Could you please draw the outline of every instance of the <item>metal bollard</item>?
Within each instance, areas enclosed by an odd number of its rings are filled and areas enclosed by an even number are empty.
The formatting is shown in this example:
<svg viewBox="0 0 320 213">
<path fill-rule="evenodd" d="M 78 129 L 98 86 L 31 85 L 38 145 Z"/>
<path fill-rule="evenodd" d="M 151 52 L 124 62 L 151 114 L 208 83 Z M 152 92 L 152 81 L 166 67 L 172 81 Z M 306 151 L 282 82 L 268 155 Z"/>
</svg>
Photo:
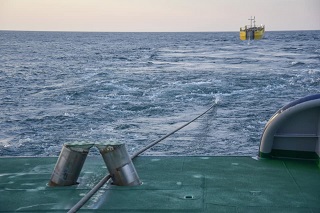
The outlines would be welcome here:
<svg viewBox="0 0 320 213">
<path fill-rule="evenodd" d="M 125 144 L 121 143 L 112 142 L 108 142 L 108 143 L 96 145 L 100 152 L 106 165 L 111 176 L 114 184 L 120 186 L 131 186 L 140 185 L 141 183 L 135 168 L 125 146 Z"/>
<path fill-rule="evenodd" d="M 77 180 L 78 178 L 86 158 L 90 148 L 94 145 L 92 144 L 72 143 L 70 144 L 64 144 L 62 149 L 49 182 L 49 186 L 68 186 L 77 184 Z"/>
</svg>

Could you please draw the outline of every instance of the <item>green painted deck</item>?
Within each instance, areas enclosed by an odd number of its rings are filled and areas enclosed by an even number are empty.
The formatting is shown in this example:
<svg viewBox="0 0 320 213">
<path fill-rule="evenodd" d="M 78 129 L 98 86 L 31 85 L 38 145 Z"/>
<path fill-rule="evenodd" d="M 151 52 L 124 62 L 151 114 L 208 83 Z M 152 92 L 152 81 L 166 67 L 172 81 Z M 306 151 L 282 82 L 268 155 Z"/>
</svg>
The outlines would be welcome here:
<svg viewBox="0 0 320 213">
<path fill-rule="evenodd" d="M 255 160 L 250 157 L 170 157 L 144 156 L 135 158 L 134 163 L 143 185 L 133 187 L 106 186 L 93 196 L 79 212 L 238 212 L 320 212 L 320 169 L 315 161 L 276 160 L 272 159 Z M 106 173 L 106 168 L 101 156 L 88 157 L 81 172 L 78 185 L 65 187 L 48 187 L 47 185 L 56 162 L 57 158 L 0 158 L 0 212 L 66 212 L 84 196 Z"/>
</svg>

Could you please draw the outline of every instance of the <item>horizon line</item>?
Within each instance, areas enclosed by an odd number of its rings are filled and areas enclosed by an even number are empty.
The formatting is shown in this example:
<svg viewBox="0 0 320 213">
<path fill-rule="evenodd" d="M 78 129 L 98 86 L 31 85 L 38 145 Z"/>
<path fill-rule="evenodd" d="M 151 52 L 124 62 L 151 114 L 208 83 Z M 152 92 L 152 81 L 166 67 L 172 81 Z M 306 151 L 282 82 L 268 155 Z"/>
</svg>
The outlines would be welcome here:
<svg viewBox="0 0 320 213">
<path fill-rule="evenodd" d="M 77 30 L 73 31 L 69 30 L 16 30 L 0 29 L 0 31 L 4 31 L 23 32 L 56 32 L 83 33 L 231 33 L 233 32 L 236 33 L 240 31 L 85 31 Z M 305 31 L 320 31 L 320 29 L 306 29 L 302 30 L 269 30 L 264 32 L 286 32 Z"/>
</svg>

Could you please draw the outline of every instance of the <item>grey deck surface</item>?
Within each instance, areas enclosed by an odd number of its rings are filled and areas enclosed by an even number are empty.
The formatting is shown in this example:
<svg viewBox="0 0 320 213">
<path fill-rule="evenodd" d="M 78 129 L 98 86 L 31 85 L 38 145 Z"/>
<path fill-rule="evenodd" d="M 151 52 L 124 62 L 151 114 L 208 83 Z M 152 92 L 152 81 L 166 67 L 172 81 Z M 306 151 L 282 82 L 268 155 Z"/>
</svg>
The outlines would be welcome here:
<svg viewBox="0 0 320 213">
<path fill-rule="evenodd" d="M 79 212 L 238 212 L 320 212 L 320 170 L 315 161 L 273 160 L 267 159 L 255 160 L 250 157 L 171 157 L 143 156 L 133 160 L 143 185 L 134 187 L 106 186 L 91 198 Z M 67 187 L 49 187 L 47 186 L 57 158 L 0 158 L 0 212 L 66 212 L 106 174 L 106 168 L 101 157 L 88 157 L 81 172 L 78 185 Z"/>
</svg>

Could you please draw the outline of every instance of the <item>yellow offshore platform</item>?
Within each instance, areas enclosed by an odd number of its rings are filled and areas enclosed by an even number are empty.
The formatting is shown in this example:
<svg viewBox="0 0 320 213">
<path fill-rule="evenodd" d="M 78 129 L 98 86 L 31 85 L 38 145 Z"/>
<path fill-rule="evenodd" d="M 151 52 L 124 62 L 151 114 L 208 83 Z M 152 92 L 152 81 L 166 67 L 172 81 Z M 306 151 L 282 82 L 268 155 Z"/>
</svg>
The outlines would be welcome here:
<svg viewBox="0 0 320 213">
<path fill-rule="evenodd" d="M 245 26 L 240 28 L 240 39 L 243 40 L 257 40 L 262 39 L 265 31 L 265 27 L 266 26 L 262 25 L 258 27 L 255 24 L 255 16 L 252 18 L 251 16 L 249 20 L 250 20 L 250 26 L 248 25 Z M 253 21 L 253 26 L 252 24 Z"/>
</svg>

